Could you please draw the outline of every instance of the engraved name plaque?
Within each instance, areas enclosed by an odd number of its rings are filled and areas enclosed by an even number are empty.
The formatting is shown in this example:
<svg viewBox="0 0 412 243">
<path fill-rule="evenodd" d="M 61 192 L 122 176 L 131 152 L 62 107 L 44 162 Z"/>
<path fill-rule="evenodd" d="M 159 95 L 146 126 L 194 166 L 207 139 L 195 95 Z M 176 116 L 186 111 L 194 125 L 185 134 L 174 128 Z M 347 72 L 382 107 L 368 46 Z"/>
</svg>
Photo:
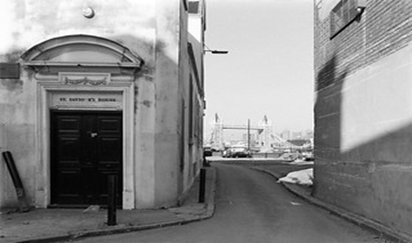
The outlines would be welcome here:
<svg viewBox="0 0 412 243">
<path fill-rule="evenodd" d="M 80 109 L 115 109 L 117 110 L 122 109 L 123 97 L 121 92 L 73 92 L 57 92 L 52 94 L 51 107 L 57 109 L 61 108 Z"/>
</svg>

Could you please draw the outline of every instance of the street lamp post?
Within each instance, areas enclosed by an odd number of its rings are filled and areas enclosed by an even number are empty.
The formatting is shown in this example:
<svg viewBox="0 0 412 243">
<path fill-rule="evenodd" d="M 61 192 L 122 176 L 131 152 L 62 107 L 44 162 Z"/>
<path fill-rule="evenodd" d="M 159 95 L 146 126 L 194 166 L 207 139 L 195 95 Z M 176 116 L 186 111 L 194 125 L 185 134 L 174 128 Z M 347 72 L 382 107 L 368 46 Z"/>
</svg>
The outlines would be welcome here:
<svg viewBox="0 0 412 243">
<path fill-rule="evenodd" d="M 209 48 L 209 47 L 204 44 L 204 52 L 209 52 L 213 54 L 228 54 L 228 51 L 226 50 L 213 50 Z"/>
<path fill-rule="evenodd" d="M 247 138 L 247 146 L 249 152 L 250 150 L 250 119 L 248 119 L 248 123 Z"/>
<path fill-rule="evenodd" d="M 228 51 L 224 50 L 205 50 L 205 52 L 209 52 L 213 54 L 228 54 Z"/>
</svg>

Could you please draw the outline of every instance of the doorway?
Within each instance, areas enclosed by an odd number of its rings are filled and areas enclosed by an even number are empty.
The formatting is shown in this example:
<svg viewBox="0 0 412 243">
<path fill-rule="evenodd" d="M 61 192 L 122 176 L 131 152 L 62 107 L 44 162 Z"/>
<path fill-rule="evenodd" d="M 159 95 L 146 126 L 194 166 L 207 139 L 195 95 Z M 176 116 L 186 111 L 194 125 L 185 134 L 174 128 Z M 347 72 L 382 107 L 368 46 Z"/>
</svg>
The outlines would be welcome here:
<svg viewBox="0 0 412 243">
<path fill-rule="evenodd" d="M 51 205 L 62 206 L 77 206 L 100 205 L 107 205 L 108 175 L 117 175 L 117 205 L 122 206 L 122 176 L 123 152 L 122 135 L 123 131 L 122 124 L 122 111 L 71 111 L 51 110 Z"/>
</svg>

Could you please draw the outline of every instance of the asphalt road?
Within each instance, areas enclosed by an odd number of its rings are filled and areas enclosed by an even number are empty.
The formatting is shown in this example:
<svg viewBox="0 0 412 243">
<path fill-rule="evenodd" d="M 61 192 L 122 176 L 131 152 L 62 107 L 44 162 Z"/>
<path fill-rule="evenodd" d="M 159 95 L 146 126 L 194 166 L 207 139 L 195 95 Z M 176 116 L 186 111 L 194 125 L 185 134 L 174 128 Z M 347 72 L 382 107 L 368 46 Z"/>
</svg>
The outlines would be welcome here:
<svg viewBox="0 0 412 243">
<path fill-rule="evenodd" d="M 207 243 L 232 242 L 260 242 L 265 243 L 269 242 L 280 243 L 341 243 L 382 242 L 377 236 L 308 203 L 291 194 L 275 181 L 270 175 L 241 166 L 220 164 L 216 163 L 218 179 L 215 214 L 211 219 L 186 225 L 117 235 L 85 239 L 81 242 L 180 242 L 184 243 L 203 242 Z"/>
</svg>

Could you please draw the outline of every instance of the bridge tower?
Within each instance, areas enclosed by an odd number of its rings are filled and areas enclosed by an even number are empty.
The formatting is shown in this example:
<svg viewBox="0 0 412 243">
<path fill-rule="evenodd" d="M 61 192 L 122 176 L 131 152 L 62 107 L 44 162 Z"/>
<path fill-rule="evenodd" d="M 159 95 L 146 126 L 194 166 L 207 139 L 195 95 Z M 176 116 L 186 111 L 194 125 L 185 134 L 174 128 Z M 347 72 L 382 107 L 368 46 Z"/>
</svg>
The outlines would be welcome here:
<svg viewBox="0 0 412 243">
<path fill-rule="evenodd" d="M 261 130 L 259 130 L 259 139 L 258 139 L 261 150 L 265 150 L 270 148 L 271 146 L 271 138 L 273 133 L 272 122 L 268 119 L 266 115 L 265 115 L 263 119 L 259 125 L 261 128 Z"/>
<path fill-rule="evenodd" d="M 224 147 L 223 132 L 223 122 L 219 117 L 217 113 L 215 114 L 215 118 L 212 123 L 212 134 L 210 143 L 212 147 L 216 147 L 220 149 L 223 149 Z"/>
</svg>

